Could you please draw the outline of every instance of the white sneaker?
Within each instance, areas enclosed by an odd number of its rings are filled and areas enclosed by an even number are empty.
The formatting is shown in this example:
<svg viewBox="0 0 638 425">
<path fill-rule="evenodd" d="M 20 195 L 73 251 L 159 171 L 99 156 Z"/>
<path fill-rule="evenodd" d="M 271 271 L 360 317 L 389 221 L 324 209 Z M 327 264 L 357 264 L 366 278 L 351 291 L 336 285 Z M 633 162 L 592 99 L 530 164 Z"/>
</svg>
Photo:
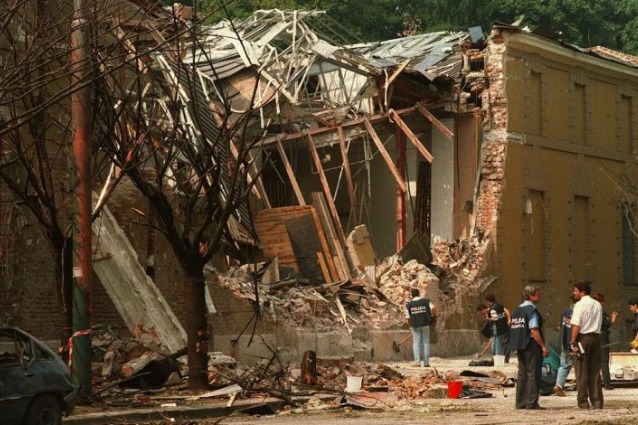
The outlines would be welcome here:
<svg viewBox="0 0 638 425">
<path fill-rule="evenodd" d="M 425 364 L 424 361 L 420 361 L 419 365 L 420 367 L 424 367 Z"/>
</svg>

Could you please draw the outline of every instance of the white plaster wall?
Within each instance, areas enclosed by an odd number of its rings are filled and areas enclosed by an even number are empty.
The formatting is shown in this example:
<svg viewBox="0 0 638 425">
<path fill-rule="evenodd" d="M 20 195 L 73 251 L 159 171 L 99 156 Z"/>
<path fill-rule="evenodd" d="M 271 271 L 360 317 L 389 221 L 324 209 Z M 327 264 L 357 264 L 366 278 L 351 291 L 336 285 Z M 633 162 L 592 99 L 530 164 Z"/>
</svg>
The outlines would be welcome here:
<svg viewBox="0 0 638 425">
<path fill-rule="evenodd" d="M 453 238 L 453 200 L 455 179 L 454 170 L 455 159 L 454 156 L 454 142 L 447 139 L 437 130 L 433 128 L 432 135 L 432 154 L 434 158 L 432 165 L 432 200 L 431 225 L 432 245 L 439 239 L 450 240 Z M 452 119 L 442 120 L 444 125 L 453 131 L 454 122 Z"/>
</svg>

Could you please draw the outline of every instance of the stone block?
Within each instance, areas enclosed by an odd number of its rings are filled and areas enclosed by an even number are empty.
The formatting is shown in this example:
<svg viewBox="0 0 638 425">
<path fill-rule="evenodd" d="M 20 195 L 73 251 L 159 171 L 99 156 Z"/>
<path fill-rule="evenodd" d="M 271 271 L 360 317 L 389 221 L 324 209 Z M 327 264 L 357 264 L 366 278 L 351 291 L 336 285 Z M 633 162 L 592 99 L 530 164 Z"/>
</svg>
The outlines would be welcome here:
<svg viewBox="0 0 638 425">
<path fill-rule="evenodd" d="M 277 341 L 275 334 L 261 334 L 255 336 L 249 347 L 250 335 L 243 335 L 236 341 L 234 336 L 226 335 L 215 336 L 214 346 L 212 348 L 213 351 L 220 351 L 235 358 L 239 363 L 251 365 L 256 363 L 263 359 L 270 359 L 272 356 L 272 351 L 264 344 L 264 340 L 270 347 L 276 347 Z"/>
<path fill-rule="evenodd" d="M 373 347 L 368 349 L 360 349 L 354 350 L 354 361 L 357 362 L 372 362 L 374 359 L 374 351 Z"/>
</svg>

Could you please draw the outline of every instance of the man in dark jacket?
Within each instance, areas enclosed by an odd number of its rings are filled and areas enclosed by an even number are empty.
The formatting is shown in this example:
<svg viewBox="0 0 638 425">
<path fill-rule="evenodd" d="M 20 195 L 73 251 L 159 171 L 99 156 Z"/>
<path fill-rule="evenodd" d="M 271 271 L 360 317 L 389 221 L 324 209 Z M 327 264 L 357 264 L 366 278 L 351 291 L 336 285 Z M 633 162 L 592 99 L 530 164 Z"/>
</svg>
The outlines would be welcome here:
<svg viewBox="0 0 638 425">
<path fill-rule="evenodd" d="M 570 352 L 571 324 L 571 319 L 573 311 L 573 296 L 572 299 L 572 304 L 563 311 L 560 324 L 560 344 L 561 348 L 560 361 L 560 365 L 557 374 L 556 384 L 553 392 L 558 396 L 564 397 L 565 393 L 564 389 L 568 375 L 572 368 L 573 364 L 573 357 Z"/>
<path fill-rule="evenodd" d="M 543 409 L 538 403 L 542 368 L 542 358 L 549 356 L 549 351 L 543 339 L 542 328 L 543 320 L 535 305 L 541 300 L 541 290 L 537 287 L 529 285 L 524 288 L 523 295 L 524 302 L 517 307 L 512 316 L 510 328 L 510 337 L 509 348 L 517 351 L 518 365 L 515 408 L 520 409 L 536 410 Z"/>
<path fill-rule="evenodd" d="M 487 317 L 492 325 L 492 333 L 493 337 L 492 344 L 492 355 L 504 355 L 506 349 L 505 344 L 507 340 L 507 336 L 509 333 L 509 322 L 506 310 L 503 305 L 497 302 L 494 294 L 486 294 L 485 299 L 489 304 Z"/>
<path fill-rule="evenodd" d="M 413 346 L 414 358 L 417 366 L 425 367 L 429 367 L 430 346 L 429 342 L 430 336 L 430 325 L 437 315 L 436 309 L 429 299 L 421 297 L 419 289 L 413 287 L 411 290 L 412 300 L 406 304 L 409 322 L 412 328 Z M 423 348 L 423 360 L 421 360 L 421 348 Z"/>
<path fill-rule="evenodd" d="M 603 315 L 600 338 L 601 348 L 601 367 L 603 388 L 607 390 L 613 390 L 614 388 L 611 384 L 611 377 L 609 368 L 610 348 L 610 329 L 617 319 L 618 311 L 612 311 L 611 316 L 603 310 Z M 595 293 L 592 297 L 604 307 L 606 302 L 604 294 L 600 293 Z"/>
</svg>

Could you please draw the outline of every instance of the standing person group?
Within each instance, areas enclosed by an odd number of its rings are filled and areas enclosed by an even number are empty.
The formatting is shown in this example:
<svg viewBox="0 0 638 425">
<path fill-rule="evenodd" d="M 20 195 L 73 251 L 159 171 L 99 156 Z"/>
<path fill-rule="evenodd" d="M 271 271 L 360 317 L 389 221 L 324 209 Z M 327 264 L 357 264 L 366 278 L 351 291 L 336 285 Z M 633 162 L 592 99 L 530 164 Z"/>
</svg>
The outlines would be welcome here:
<svg viewBox="0 0 638 425">
<path fill-rule="evenodd" d="M 563 387 L 571 366 L 570 356 L 575 358 L 577 385 L 577 404 L 580 409 L 602 409 L 604 405 L 601 374 L 602 369 L 606 385 L 610 386 L 608 364 L 608 351 L 606 358 L 602 351 L 609 348 L 609 327 L 615 322 L 618 312 L 613 312 L 610 318 L 603 313 L 602 305 L 605 301 L 603 294 L 595 294 L 596 299 L 591 297 L 591 283 L 580 280 L 573 285 L 573 299 L 576 303 L 563 311 L 561 322 L 561 361 L 555 389 L 555 394 L 564 396 Z M 518 367 L 515 408 L 520 409 L 543 409 L 538 403 L 541 378 L 542 358 L 550 354 L 543 338 L 543 321 L 537 306 L 541 299 L 541 290 L 534 286 L 526 286 L 523 292 L 523 303 L 517 307 L 512 316 L 510 328 L 510 348 L 517 350 Z"/>
<path fill-rule="evenodd" d="M 438 314 L 436 308 L 429 299 L 421 297 L 419 289 L 415 288 L 411 288 L 411 293 L 412 299 L 406 304 L 408 321 L 412 329 L 413 347 L 414 358 L 416 366 L 425 367 L 429 367 L 430 349 L 430 326 Z M 421 357 L 421 347 L 423 350 L 423 357 Z"/>
</svg>

